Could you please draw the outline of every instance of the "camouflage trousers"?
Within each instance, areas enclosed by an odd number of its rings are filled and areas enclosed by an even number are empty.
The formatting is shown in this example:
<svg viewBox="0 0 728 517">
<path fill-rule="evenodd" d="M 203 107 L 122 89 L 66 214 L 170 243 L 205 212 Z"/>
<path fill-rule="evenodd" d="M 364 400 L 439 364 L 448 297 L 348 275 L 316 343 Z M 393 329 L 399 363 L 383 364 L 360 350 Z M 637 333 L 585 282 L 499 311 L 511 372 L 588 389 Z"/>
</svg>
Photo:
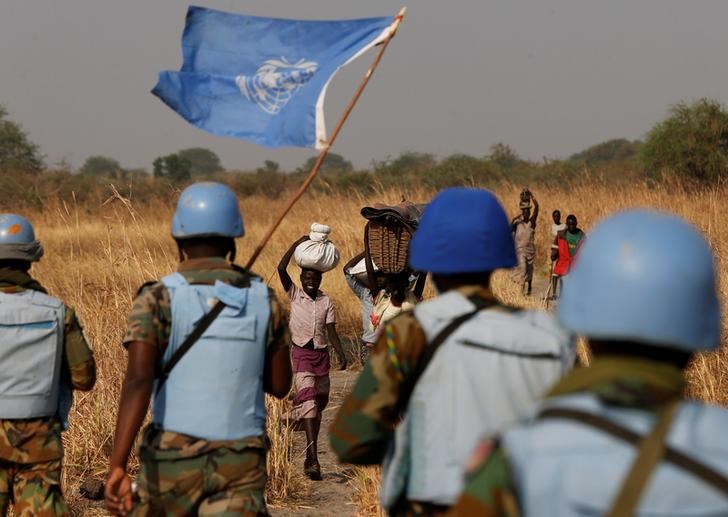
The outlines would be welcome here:
<svg viewBox="0 0 728 517">
<path fill-rule="evenodd" d="M 137 500 L 133 512 L 133 516 L 180 516 L 193 515 L 222 517 L 229 516 L 268 516 L 264 496 L 267 478 L 265 449 L 251 447 L 240 451 L 224 448 L 213 450 L 194 457 L 173 459 L 152 459 L 141 450 L 141 468 L 137 481 Z"/>
<path fill-rule="evenodd" d="M 62 494 L 60 485 L 61 471 L 61 459 L 51 461 L 27 464 L 8 462 L 0 460 L 0 516 L 5 516 L 11 502 L 13 503 L 14 515 L 18 517 L 51 517 L 68 515 L 69 511 Z"/>
</svg>

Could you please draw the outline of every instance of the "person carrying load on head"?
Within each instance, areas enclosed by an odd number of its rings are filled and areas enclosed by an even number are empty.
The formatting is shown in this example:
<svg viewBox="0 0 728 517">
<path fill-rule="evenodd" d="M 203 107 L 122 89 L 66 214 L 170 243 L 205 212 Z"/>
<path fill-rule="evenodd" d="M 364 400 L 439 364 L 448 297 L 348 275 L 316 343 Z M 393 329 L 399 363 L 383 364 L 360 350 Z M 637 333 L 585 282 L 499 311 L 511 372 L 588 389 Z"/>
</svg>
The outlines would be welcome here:
<svg viewBox="0 0 728 517">
<path fill-rule="evenodd" d="M 524 188 L 520 196 L 519 208 L 522 212 L 511 221 L 511 228 L 516 249 L 517 265 L 511 274 L 511 278 L 521 286 L 523 292 L 527 295 L 532 295 L 532 283 L 536 251 L 535 242 L 535 232 L 539 210 L 539 203 L 528 188 Z M 531 211 L 531 202 L 533 202 L 533 215 Z"/>
<path fill-rule="evenodd" d="M 144 284 L 135 298 L 123 342 L 128 352 L 128 364 L 121 392 L 114 444 L 105 490 L 106 506 L 115 514 L 160 515 L 267 515 L 265 500 L 267 436 L 264 392 L 283 399 L 290 389 L 291 376 L 286 315 L 271 289 L 256 275 L 235 265 L 235 239 L 244 235 L 243 221 L 235 194 L 223 183 L 203 182 L 191 185 L 181 193 L 172 222 L 172 237 L 176 240 L 181 260 L 177 271 L 156 282 Z M 152 421 L 143 434 L 139 451 L 141 467 L 137 480 L 138 491 L 132 495 L 132 484 L 126 470 L 129 454 L 152 399 Z"/>
<path fill-rule="evenodd" d="M 362 317 L 362 333 L 360 339 L 360 360 L 363 366 L 376 340 L 376 332 L 371 327 L 371 315 L 374 304 L 374 299 L 371 287 L 367 278 L 367 271 L 364 264 L 365 253 L 362 252 L 351 259 L 343 268 L 344 276 L 348 286 L 360 300 Z M 380 289 L 384 287 L 384 276 L 380 274 L 376 274 L 375 281 Z"/>
<path fill-rule="evenodd" d="M 363 252 L 351 259 L 344 267 L 344 275 L 348 285 L 360 300 L 362 307 L 363 328 L 361 342 L 360 360 L 363 366 L 377 339 L 384 323 L 404 310 L 410 310 L 414 308 L 415 304 L 421 301 L 426 279 L 426 274 L 413 274 L 409 268 L 398 274 L 388 274 L 380 272 L 376 266 L 373 275 L 369 275 L 364 265 L 365 253 Z"/>
<path fill-rule="evenodd" d="M 588 515 L 623 516 L 668 516 L 728 515 L 728 446 L 724 430 L 728 429 L 728 410 L 686 399 L 685 367 L 699 352 L 719 349 L 721 342 L 721 310 L 718 298 L 714 259 L 710 246 L 696 228 L 675 216 L 647 210 L 633 210 L 611 216 L 594 228 L 566 282 L 557 312 L 559 321 L 566 328 L 587 338 L 592 357 L 589 367 L 578 367 L 556 384 L 532 415 L 519 425 L 481 444 L 472 460 L 467 485 L 451 515 L 477 515 L 563 517 Z"/>
<path fill-rule="evenodd" d="M 291 337 L 293 345 L 291 352 L 293 363 L 295 394 L 292 417 L 301 423 L 306 435 L 307 445 L 303 471 L 311 480 L 322 480 L 321 469 L 318 459 L 317 446 L 322 414 L 329 400 L 330 384 L 329 372 L 330 368 L 329 343 L 333 346 L 339 361 L 339 369 L 346 370 L 347 362 L 336 328 L 335 308 L 331 299 L 320 290 L 323 272 L 332 270 L 338 263 L 339 253 L 328 238 L 329 226 L 313 223 L 309 236 L 303 236 L 291 245 L 278 264 L 278 272 L 281 283 L 291 302 L 290 321 Z M 287 271 L 287 267 L 294 254 L 301 271 L 299 278 L 301 286 L 294 284 Z"/>
<path fill-rule="evenodd" d="M 364 232 L 364 252 L 350 261 L 345 270 L 346 281 L 362 300 L 363 324 L 363 333 L 368 339 L 361 350 L 361 361 L 363 365 L 368 355 L 381 332 L 384 323 L 404 310 L 411 310 L 422 298 L 426 280 L 426 273 L 413 272 L 407 263 L 407 259 L 411 237 L 417 227 L 424 205 L 410 202 L 403 197 L 400 203 L 392 205 L 377 203 L 361 208 L 361 214 L 367 221 Z"/>
<path fill-rule="evenodd" d="M 331 429 L 331 446 L 341 461 L 358 464 L 383 464 L 381 495 L 383 505 L 391 515 L 441 515 L 454 503 L 462 488 L 462 471 L 475 443 L 484 434 L 499 430 L 529 411 L 550 385 L 572 366 L 575 355 L 574 342 L 546 312 L 516 309 L 499 302 L 489 287 L 493 270 L 512 267 L 517 259 L 507 216 L 493 193 L 482 189 L 450 188 L 439 193 L 426 208 L 411 244 L 410 263 L 414 270 L 430 272 L 439 295 L 389 320 L 351 394 L 345 400 Z"/>
<path fill-rule="evenodd" d="M 551 257 L 554 262 L 552 281 L 552 299 L 556 298 L 555 293 L 556 281 L 567 275 L 573 264 L 580 248 L 586 239 L 586 235 L 578 226 L 578 222 L 575 215 L 569 214 L 566 219 L 566 228 L 558 232 L 553 241 Z"/>
<path fill-rule="evenodd" d="M 63 452 L 61 433 L 65 429 L 72 400 L 72 390 L 88 391 L 94 386 L 96 375 L 94 357 L 74 310 L 59 299 L 49 295 L 44 287 L 29 274 L 32 263 L 40 260 L 44 252 L 30 222 L 19 214 L 0 214 L 0 515 L 6 515 L 12 501 L 14 515 L 53 516 L 70 514 L 61 490 L 61 475 Z"/>
</svg>

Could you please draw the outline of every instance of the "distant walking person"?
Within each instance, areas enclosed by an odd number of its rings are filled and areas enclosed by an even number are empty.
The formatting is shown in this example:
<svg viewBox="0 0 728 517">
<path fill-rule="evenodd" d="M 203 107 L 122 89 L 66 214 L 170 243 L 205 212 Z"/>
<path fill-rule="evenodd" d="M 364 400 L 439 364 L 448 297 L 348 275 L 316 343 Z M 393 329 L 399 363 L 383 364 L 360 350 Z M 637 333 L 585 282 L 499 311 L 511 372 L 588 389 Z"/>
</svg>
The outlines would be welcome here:
<svg viewBox="0 0 728 517">
<path fill-rule="evenodd" d="M 172 222 L 172 237 L 176 240 L 180 256 L 178 271 L 141 287 L 134 302 L 123 343 L 128 353 L 128 364 L 121 392 L 113 450 L 105 490 L 106 504 L 110 511 L 117 515 L 172 516 L 267 515 L 264 492 L 267 479 L 266 460 L 267 450 L 265 392 L 282 399 L 290 390 L 291 372 L 286 315 L 271 289 L 252 273 L 235 265 L 235 239 L 244 235 L 243 221 L 235 194 L 223 183 L 203 182 L 191 185 L 181 193 Z M 137 480 L 138 489 L 134 495 L 126 464 L 139 429 L 145 419 L 151 398 L 153 402 L 151 422 L 142 435 L 139 453 L 141 467 Z"/>
<path fill-rule="evenodd" d="M 43 250 L 28 219 L 14 214 L 0 214 L 0 515 L 5 516 L 12 501 L 14 515 L 48 517 L 68 514 L 69 510 L 61 492 L 61 472 L 63 453 L 61 434 L 66 424 L 71 402 L 71 389 L 86 391 L 93 387 L 96 378 L 94 358 L 74 311 L 59 299 L 48 295 L 46 289 L 29 275 L 31 264 L 42 258 Z"/>
<path fill-rule="evenodd" d="M 552 258 L 555 262 L 553 272 L 556 276 L 551 278 L 553 283 L 569 273 L 575 258 L 578 252 L 585 240 L 586 235 L 578 226 L 578 222 L 575 215 L 571 214 L 566 217 L 566 229 L 558 232 L 554 240 L 555 250 L 552 246 Z M 555 295 L 555 287 L 552 283 L 552 295 Z"/>
<path fill-rule="evenodd" d="M 552 212 L 552 218 L 553 222 L 551 228 L 551 236 L 555 238 L 559 231 L 566 229 L 566 224 L 561 222 L 561 211 L 557 209 Z"/>
<path fill-rule="evenodd" d="M 551 279 L 550 277 L 551 285 L 550 299 L 557 299 L 557 287 L 564 285 L 560 280 L 560 276 L 554 272 L 555 267 L 555 263 L 558 257 L 558 246 L 556 242 L 556 238 L 559 232 L 566 229 L 566 224 L 561 222 L 561 211 L 557 209 L 552 212 L 552 218 L 553 222 L 551 228 L 551 236 L 553 240 L 551 246 Z"/>
<path fill-rule="evenodd" d="M 619 213 L 598 225 L 586 242 L 565 286 L 557 316 L 564 327 L 587 338 L 593 357 L 590 366 L 575 369 L 553 387 L 534 415 L 499 437 L 482 443 L 473 457 L 467 487 L 450 515 L 473 516 L 577 517 L 586 515 L 621 516 L 728 516 L 728 410 L 687 399 L 685 369 L 697 353 L 721 347 L 721 312 L 711 248 L 695 228 L 675 216 L 642 210 Z"/>
<path fill-rule="evenodd" d="M 532 283 L 536 251 L 535 242 L 535 232 L 539 211 L 539 203 L 528 188 L 521 192 L 519 207 L 522 212 L 511 221 L 511 227 L 515 244 L 517 260 L 517 265 L 512 274 L 513 280 L 519 284 L 526 295 L 532 295 Z M 533 202 L 533 213 L 531 213 L 531 202 Z"/>
<path fill-rule="evenodd" d="M 301 423 L 306 434 L 307 444 L 304 465 L 304 472 L 311 480 L 322 480 L 322 475 L 317 452 L 318 438 L 323 411 L 328 404 L 330 391 L 330 358 L 328 344 L 333 346 L 339 360 L 339 369 L 346 369 L 347 363 L 339 337 L 336 330 L 336 317 L 334 305 L 331 299 L 319 289 L 322 281 L 322 272 L 314 269 L 302 268 L 299 278 L 301 286 L 294 284 L 287 271 L 289 263 L 295 252 L 297 246 L 309 240 L 309 236 L 303 236 L 291 245 L 278 264 L 278 274 L 283 288 L 286 292 L 291 303 L 290 324 L 293 345 L 292 354 L 295 392 L 293 417 Z"/>
<path fill-rule="evenodd" d="M 412 311 L 404 311 L 384 325 L 384 329 L 361 375 L 340 409 L 331 430 L 331 446 L 341 461 L 357 464 L 383 464 L 381 502 L 391 515 L 441 515 L 453 504 L 461 490 L 466 461 L 480 437 L 514 423 L 537 403 L 549 386 L 573 365 L 574 343 L 549 314 L 539 311 L 515 309 L 500 302 L 489 287 L 493 270 L 515 266 L 516 256 L 507 215 L 493 194 L 482 189 L 450 188 L 439 193 L 426 208 L 411 242 L 410 265 L 418 271 L 429 272 L 440 295 L 417 305 Z"/>
</svg>

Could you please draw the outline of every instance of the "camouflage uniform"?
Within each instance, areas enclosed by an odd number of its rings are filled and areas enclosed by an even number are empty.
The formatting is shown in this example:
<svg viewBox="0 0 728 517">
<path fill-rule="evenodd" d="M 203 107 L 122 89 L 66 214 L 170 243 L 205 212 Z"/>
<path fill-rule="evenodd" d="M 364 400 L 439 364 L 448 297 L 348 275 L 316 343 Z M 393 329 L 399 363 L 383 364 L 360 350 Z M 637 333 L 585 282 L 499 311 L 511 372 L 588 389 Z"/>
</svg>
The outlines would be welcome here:
<svg viewBox="0 0 728 517">
<path fill-rule="evenodd" d="M 167 515 L 267 515 L 263 491 L 267 480 L 266 463 L 267 438 L 263 436 L 248 437 L 237 440 L 209 441 L 150 426 L 145 430 L 140 449 L 141 470 L 137 479 L 138 489 L 133 515 L 159 515 L 162 507 Z M 161 282 L 143 285 L 134 302 L 124 340 L 125 347 L 132 342 L 143 342 L 158 349 L 158 358 L 162 357 L 169 340 L 171 324 L 171 303 L 168 291 Z M 221 258 L 206 258 L 183 261 L 178 270 L 190 284 L 213 284 L 217 279 L 235 285 L 244 280 L 244 272 Z M 270 289 L 271 315 L 268 330 L 268 347 L 288 346 L 289 336 L 286 324 L 287 315 Z"/>
<path fill-rule="evenodd" d="M 14 505 L 14 515 L 19 516 L 46 516 L 67 515 L 69 510 L 62 496 L 60 484 L 63 449 L 61 437 L 62 425 L 57 416 L 43 418 L 21 419 L 0 419 L 0 514 L 4 516 L 11 501 Z M 92 353 L 73 310 L 66 305 L 62 378 L 75 389 L 87 390 L 92 388 L 95 382 L 95 364 Z M 44 288 L 26 273 L 18 270 L 0 269 L 0 291 L 6 293 L 17 293 L 29 289 L 46 292 Z"/>
<path fill-rule="evenodd" d="M 373 350 L 353 390 L 343 403 L 330 430 L 331 445 L 341 462 L 359 464 L 380 464 L 384 458 L 395 428 L 400 420 L 400 398 L 427 342 L 425 334 L 413 312 L 403 312 L 388 323 Z M 404 500 L 396 515 L 442 515 L 448 508 L 444 506 Z M 466 286 L 456 290 L 464 295 L 498 303 L 490 291 L 482 287 Z"/>
<path fill-rule="evenodd" d="M 467 484 L 459 500 L 448 515 L 457 516 L 516 517 L 521 515 L 517 500 L 517 489 L 510 474 L 510 466 L 506 452 L 499 447 L 497 438 L 483 441 L 476 449 L 467 468 Z M 632 376 L 617 372 L 610 375 L 597 375 L 601 371 L 599 360 L 595 360 L 591 366 L 593 382 L 585 388 L 574 389 L 574 381 L 581 373 L 579 368 L 566 376 L 551 390 L 547 397 L 561 396 L 580 392 L 592 393 L 607 404 L 621 407 L 652 411 L 683 392 L 685 381 L 675 368 L 675 375 L 663 375 L 659 383 L 647 377 Z M 655 372 L 660 367 L 664 370 L 664 364 L 655 362 Z"/>
</svg>

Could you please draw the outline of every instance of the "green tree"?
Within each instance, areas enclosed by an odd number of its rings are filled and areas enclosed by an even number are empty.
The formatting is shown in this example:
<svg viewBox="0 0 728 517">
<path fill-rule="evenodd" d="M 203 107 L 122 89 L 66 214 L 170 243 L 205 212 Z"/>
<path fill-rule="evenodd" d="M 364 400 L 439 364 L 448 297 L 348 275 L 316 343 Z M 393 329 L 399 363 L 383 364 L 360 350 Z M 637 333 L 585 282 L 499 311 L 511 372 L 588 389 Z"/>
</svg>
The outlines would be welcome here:
<svg viewBox="0 0 728 517">
<path fill-rule="evenodd" d="M 324 160 L 323 164 L 321 165 L 320 172 L 339 172 L 344 173 L 353 171 L 353 167 L 352 163 L 339 154 L 329 152 Z M 310 172 L 319 157 L 310 157 L 303 165 L 297 169 L 297 172 Z"/>
<path fill-rule="evenodd" d="M 523 161 L 522 160 L 512 147 L 500 142 L 493 145 L 489 148 L 490 153 L 487 157 L 490 161 L 502 169 L 512 169 Z"/>
<path fill-rule="evenodd" d="M 595 166 L 618 161 L 628 161 L 637 157 L 642 142 L 638 140 L 632 141 L 622 138 L 608 140 L 590 147 L 578 153 L 572 155 L 568 161 L 583 163 L 589 166 Z"/>
<path fill-rule="evenodd" d="M 175 153 L 155 159 L 153 163 L 153 175 L 158 178 L 163 178 L 176 183 L 184 182 L 191 178 L 191 165 L 189 161 Z"/>
<path fill-rule="evenodd" d="M 728 114 L 718 101 L 702 98 L 690 104 L 682 102 L 675 105 L 670 109 L 669 116 L 664 120 L 658 123 L 650 130 L 640 151 L 639 158 L 648 173 L 655 174 L 667 169 L 684 176 L 703 181 L 710 181 L 725 176 L 728 172 Z"/>
<path fill-rule="evenodd" d="M 201 174 L 210 174 L 225 171 L 217 154 L 208 149 L 196 147 L 197 148 L 189 148 L 178 151 L 179 158 L 189 161 L 190 167 L 190 172 L 192 175 Z"/>
<path fill-rule="evenodd" d="M 38 172 L 44 168 L 43 158 L 40 153 L 39 148 L 35 143 L 31 142 L 27 134 L 19 124 L 6 118 L 8 114 L 4 106 L 0 105 L 0 170 L 16 170 L 32 172 Z"/>
<path fill-rule="evenodd" d="M 265 160 L 263 167 L 256 168 L 256 172 L 260 174 L 266 174 L 275 173 L 279 172 L 280 167 L 279 163 L 271 160 Z"/>
<path fill-rule="evenodd" d="M 375 173 L 380 174 L 398 175 L 407 174 L 420 174 L 430 170 L 438 164 L 433 154 L 407 151 L 400 154 L 398 157 L 380 162 L 374 162 L 373 166 Z"/>
<path fill-rule="evenodd" d="M 87 158 L 80 170 L 83 173 L 95 175 L 103 175 L 115 178 L 122 173 L 122 168 L 118 161 L 110 157 L 95 155 Z"/>
</svg>

